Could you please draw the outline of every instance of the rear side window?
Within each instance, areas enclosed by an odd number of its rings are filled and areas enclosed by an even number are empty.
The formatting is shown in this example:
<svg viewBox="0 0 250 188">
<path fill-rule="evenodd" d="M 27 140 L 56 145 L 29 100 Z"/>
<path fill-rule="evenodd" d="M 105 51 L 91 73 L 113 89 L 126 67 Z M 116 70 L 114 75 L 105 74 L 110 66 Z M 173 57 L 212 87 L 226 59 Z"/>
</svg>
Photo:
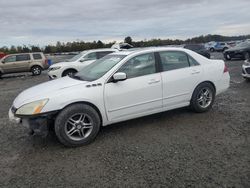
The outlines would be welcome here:
<svg viewBox="0 0 250 188">
<path fill-rule="evenodd" d="M 42 55 L 38 53 L 37 54 L 33 54 L 33 58 L 34 60 L 38 60 L 42 59 Z"/>
<path fill-rule="evenodd" d="M 189 64 L 188 57 L 185 53 L 176 51 L 168 51 L 166 52 L 159 52 L 160 57 L 161 59 L 163 71 L 167 71 L 189 67 Z"/>
<path fill-rule="evenodd" d="M 127 78 L 132 78 L 146 75 L 156 73 L 156 70 L 154 53 L 149 53 L 147 54 L 139 55 L 131 59 L 124 64 L 117 72 L 123 72 L 127 74 Z"/>
<path fill-rule="evenodd" d="M 113 51 L 103 51 L 101 52 L 97 52 L 97 59 L 99 59 L 111 53 L 113 53 Z"/>
<path fill-rule="evenodd" d="M 30 55 L 28 54 L 19 54 L 21 55 L 16 55 L 16 61 L 25 61 L 30 60 Z"/>
<path fill-rule="evenodd" d="M 189 56 L 188 57 L 190 65 L 191 66 L 195 66 L 200 65 L 193 57 Z"/>
</svg>

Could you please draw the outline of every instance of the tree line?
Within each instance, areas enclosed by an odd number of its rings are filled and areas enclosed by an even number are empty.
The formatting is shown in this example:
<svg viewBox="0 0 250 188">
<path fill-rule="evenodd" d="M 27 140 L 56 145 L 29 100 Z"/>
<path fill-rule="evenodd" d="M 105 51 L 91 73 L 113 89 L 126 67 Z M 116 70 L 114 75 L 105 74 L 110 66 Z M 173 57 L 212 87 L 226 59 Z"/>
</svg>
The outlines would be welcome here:
<svg viewBox="0 0 250 188">
<path fill-rule="evenodd" d="M 97 41 L 90 42 L 78 41 L 68 42 L 66 43 L 58 41 L 55 45 L 46 45 L 45 47 L 41 47 L 34 45 L 29 46 L 25 45 L 21 46 L 15 46 L 7 47 L 5 46 L 0 48 L 0 52 L 7 53 L 5 54 L 17 53 L 38 52 L 51 53 L 74 52 L 76 52 L 90 49 L 103 48 L 109 48 L 116 42 L 104 43 L 103 42 L 99 40 Z M 211 35 L 202 35 L 200 36 L 184 40 L 174 39 L 176 40 L 170 39 L 156 39 L 136 41 L 133 41 L 131 37 L 129 36 L 124 39 L 124 42 L 128 43 L 136 47 L 162 46 L 169 45 L 177 45 L 189 43 L 204 43 L 212 41 L 229 41 L 242 40 L 249 39 L 250 35 L 233 36 Z"/>
</svg>

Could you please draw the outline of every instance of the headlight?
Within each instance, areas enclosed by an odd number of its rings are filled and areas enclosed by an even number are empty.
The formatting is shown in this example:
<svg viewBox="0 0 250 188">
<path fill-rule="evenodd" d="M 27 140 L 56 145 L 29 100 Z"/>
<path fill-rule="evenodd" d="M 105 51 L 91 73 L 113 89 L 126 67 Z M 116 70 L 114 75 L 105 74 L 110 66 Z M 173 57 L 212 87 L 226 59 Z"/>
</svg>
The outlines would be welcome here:
<svg viewBox="0 0 250 188">
<path fill-rule="evenodd" d="M 49 99 L 43 99 L 45 100 L 41 100 L 29 103 L 24 105 L 19 108 L 16 112 L 17 115 L 32 115 L 39 114 L 42 110 L 44 106 L 45 106 Z"/>
<path fill-rule="evenodd" d="M 57 70 L 61 68 L 60 66 L 55 66 L 57 67 L 50 67 L 50 71 L 52 71 Z"/>
</svg>

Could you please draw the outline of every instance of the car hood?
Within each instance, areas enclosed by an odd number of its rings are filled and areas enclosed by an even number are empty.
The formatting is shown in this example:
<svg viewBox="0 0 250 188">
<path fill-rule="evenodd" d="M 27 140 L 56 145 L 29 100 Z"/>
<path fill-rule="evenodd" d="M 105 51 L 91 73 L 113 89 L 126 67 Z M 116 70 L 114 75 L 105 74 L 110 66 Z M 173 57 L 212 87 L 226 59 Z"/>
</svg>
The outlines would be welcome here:
<svg viewBox="0 0 250 188">
<path fill-rule="evenodd" d="M 69 66 L 77 62 L 58 62 L 60 63 L 56 63 L 50 66 L 51 67 L 65 66 Z"/>
<path fill-rule="evenodd" d="M 40 84 L 25 90 L 19 94 L 15 100 L 14 100 L 13 104 L 15 108 L 18 108 L 23 105 L 27 103 L 33 102 L 39 100 L 49 98 L 52 93 L 54 94 L 56 90 L 57 91 L 62 90 L 67 88 L 82 84 L 86 84 L 87 82 L 88 81 L 83 81 L 71 78 L 67 76 L 68 77 L 65 77 L 50 81 Z"/>
<path fill-rule="evenodd" d="M 57 63 L 52 65 L 51 68 L 61 66 L 59 67 L 64 67 L 68 66 L 72 67 L 72 66 L 76 67 L 74 66 L 86 66 L 90 64 L 96 60 L 87 60 L 89 61 L 79 62 L 78 61 L 72 62 L 63 62 Z"/>
</svg>

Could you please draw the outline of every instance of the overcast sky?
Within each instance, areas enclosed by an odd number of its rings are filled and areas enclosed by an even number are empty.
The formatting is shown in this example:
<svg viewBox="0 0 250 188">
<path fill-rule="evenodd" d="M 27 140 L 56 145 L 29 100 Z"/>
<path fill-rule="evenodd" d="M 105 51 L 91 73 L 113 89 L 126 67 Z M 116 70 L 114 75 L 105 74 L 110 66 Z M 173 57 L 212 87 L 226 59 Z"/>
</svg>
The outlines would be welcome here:
<svg viewBox="0 0 250 188">
<path fill-rule="evenodd" d="M 54 0 L 0 0 L 0 46 L 37 44 L 42 45 L 49 44 L 53 44 L 57 41 L 65 41 L 82 40 L 86 41 L 101 40 L 105 42 L 112 41 L 122 41 L 126 36 L 130 36 L 135 40 L 158 38 L 178 38 L 183 39 L 204 34 L 240 35 L 245 34 L 250 34 L 250 0 Z"/>
</svg>

